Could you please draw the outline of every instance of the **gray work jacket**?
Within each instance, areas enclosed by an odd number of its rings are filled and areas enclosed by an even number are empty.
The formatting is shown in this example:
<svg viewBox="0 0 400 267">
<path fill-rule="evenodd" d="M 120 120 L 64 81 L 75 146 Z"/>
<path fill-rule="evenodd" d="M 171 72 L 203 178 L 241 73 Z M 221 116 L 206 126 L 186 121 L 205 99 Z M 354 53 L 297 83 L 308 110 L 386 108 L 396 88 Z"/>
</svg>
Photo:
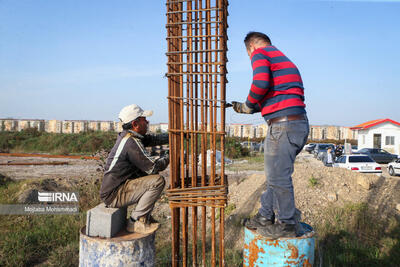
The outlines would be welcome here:
<svg viewBox="0 0 400 267">
<path fill-rule="evenodd" d="M 105 171 L 100 191 L 100 197 L 107 205 L 111 203 L 119 186 L 124 183 L 127 179 L 133 179 L 144 176 L 158 173 L 166 168 L 169 163 L 169 156 L 159 157 L 151 157 L 145 148 L 147 146 L 154 146 L 166 144 L 168 143 L 168 134 L 150 135 L 143 136 L 131 130 L 128 131 L 124 130 L 118 134 L 117 140 L 108 157 L 106 162 Z"/>
</svg>

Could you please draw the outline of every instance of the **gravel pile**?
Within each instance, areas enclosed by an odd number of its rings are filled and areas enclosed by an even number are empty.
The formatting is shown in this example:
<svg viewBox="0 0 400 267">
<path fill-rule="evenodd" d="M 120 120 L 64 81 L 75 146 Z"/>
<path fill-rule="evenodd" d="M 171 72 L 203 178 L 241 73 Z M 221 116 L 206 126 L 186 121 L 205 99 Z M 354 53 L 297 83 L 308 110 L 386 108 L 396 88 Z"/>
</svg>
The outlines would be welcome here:
<svg viewBox="0 0 400 267">
<path fill-rule="evenodd" d="M 367 203 L 368 206 L 378 210 L 383 218 L 400 213 L 397 208 L 400 203 L 400 177 L 395 177 L 372 174 L 363 174 L 340 168 L 332 168 L 326 167 L 319 161 L 304 152 L 297 157 L 293 179 L 295 194 L 296 207 L 301 210 L 303 219 L 307 223 L 314 224 L 323 220 L 322 214 L 327 207 L 334 206 L 340 207 L 347 203 Z M 237 208 L 236 212 L 240 212 L 242 207 L 246 207 L 247 210 L 242 210 L 241 213 L 254 214 L 260 206 L 259 199 L 260 194 L 264 191 L 265 185 L 265 176 L 263 172 L 248 175 L 247 177 L 244 172 L 242 178 L 237 178 L 230 186 L 229 203 L 234 203 Z"/>
</svg>

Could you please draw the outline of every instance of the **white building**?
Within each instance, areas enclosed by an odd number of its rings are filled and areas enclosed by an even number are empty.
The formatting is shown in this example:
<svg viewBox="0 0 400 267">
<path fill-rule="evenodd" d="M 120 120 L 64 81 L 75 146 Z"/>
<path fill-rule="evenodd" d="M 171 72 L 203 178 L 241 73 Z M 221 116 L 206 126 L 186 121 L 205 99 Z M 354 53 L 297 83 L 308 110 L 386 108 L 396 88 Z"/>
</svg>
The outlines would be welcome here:
<svg viewBox="0 0 400 267">
<path fill-rule="evenodd" d="M 358 149 L 367 148 L 380 148 L 392 153 L 400 155 L 400 123 L 389 119 L 380 119 L 376 120 L 370 121 L 350 128 L 358 131 Z"/>
<path fill-rule="evenodd" d="M 154 133 L 159 132 L 164 133 L 168 132 L 168 123 L 159 123 L 157 124 L 150 124 L 149 127 L 149 131 Z"/>
</svg>

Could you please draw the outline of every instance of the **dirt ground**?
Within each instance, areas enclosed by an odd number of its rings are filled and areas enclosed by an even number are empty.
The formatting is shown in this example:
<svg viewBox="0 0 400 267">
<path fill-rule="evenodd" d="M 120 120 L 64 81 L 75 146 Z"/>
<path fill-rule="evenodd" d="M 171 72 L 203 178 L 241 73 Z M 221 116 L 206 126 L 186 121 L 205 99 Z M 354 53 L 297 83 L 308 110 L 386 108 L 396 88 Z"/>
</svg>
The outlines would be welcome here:
<svg viewBox="0 0 400 267">
<path fill-rule="evenodd" d="M 67 162 L 67 165 L 0 165 L 0 173 L 10 178 L 18 180 L 23 179 L 39 179 L 37 178 L 56 179 L 60 178 L 67 179 L 90 179 L 100 177 L 103 175 L 98 161 L 94 160 L 60 158 L 20 157 L 0 156 L 0 163 L 27 163 L 32 162 L 34 163 Z"/>
<path fill-rule="evenodd" d="M 362 174 L 343 169 L 324 167 L 321 162 L 313 158 L 310 154 L 303 152 L 297 157 L 293 177 L 296 205 L 302 212 L 303 221 L 311 225 L 324 221 L 322 215 L 327 207 L 334 206 L 343 206 L 346 202 L 359 203 L 366 203 L 371 207 L 379 211 L 384 219 L 400 212 L 395 208 L 400 206 L 400 176 L 394 177 L 389 176 L 385 170 L 381 176 L 373 174 Z M 243 232 L 241 221 L 245 218 L 256 213 L 260 205 L 259 200 L 260 196 L 265 189 L 265 176 L 262 170 L 263 162 L 259 162 L 256 171 L 252 170 L 228 171 L 229 190 L 228 201 L 228 206 L 226 210 L 225 241 L 227 247 L 236 248 L 242 247 Z M 0 173 L 13 179 L 35 179 L 44 178 L 58 180 L 74 180 L 78 182 L 102 178 L 102 171 L 98 161 L 93 160 L 71 159 L 23 158 L 7 157 L 0 157 L 0 163 L 13 162 L 29 162 L 66 161 L 69 165 L 15 166 L 8 166 L 0 165 Z M 161 200 L 157 202 L 153 213 L 154 217 L 160 221 L 162 225 L 157 239 L 166 241 L 165 236 L 170 236 L 170 211 L 167 198 L 163 193 Z M 168 180 L 168 169 L 162 173 Z"/>
</svg>

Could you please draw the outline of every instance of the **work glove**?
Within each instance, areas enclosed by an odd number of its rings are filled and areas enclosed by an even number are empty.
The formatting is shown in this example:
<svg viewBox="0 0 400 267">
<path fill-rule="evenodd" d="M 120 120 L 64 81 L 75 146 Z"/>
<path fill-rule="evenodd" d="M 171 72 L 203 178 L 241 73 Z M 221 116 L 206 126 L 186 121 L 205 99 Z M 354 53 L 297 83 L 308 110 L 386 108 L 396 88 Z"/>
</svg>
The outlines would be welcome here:
<svg viewBox="0 0 400 267">
<path fill-rule="evenodd" d="M 152 174 L 155 174 L 166 169 L 170 161 L 168 152 L 164 156 L 159 158 L 155 161 L 155 165 L 153 169 Z"/>
<path fill-rule="evenodd" d="M 251 114 L 255 113 L 255 110 L 249 107 L 244 103 L 236 102 L 237 101 L 232 101 L 233 109 L 238 113 Z"/>
<path fill-rule="evenodd" d="M 168 165 L 170 161 L 170 157 L 168 152 L 164 154 L 163 158 L 165 161 L 167 165 Z"/>
</svg>

